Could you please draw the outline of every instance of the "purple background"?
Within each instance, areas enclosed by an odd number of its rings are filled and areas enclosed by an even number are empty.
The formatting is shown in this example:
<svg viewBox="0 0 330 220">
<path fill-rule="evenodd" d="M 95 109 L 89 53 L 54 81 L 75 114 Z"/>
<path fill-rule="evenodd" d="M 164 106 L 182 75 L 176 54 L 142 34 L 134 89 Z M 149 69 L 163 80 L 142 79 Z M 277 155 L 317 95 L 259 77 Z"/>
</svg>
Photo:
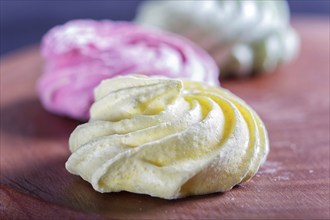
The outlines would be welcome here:
<svg viewBox="0 0 330 220">
<path fill-rule="evenodd" d="M 95 0 L 91 1 L 48 1 L 44 0 L 34 1 L 29 1 L 1 0 L 0 4 L 1 8 L 0 14 L 1 34 L 0 54 L 4 55 L 12 51 L 31 44 L 39 42 L 43 34 L 52 27 L 72 19 L 83 18 L 103 19 L 122 20 L 131 20 L 135 17 L 136 8 L 142 0 L 125 0 L 99 1 Z M 293 15 L 320 15 L 329 17 L 329 0 L 288 0 Z"/>
</svg>

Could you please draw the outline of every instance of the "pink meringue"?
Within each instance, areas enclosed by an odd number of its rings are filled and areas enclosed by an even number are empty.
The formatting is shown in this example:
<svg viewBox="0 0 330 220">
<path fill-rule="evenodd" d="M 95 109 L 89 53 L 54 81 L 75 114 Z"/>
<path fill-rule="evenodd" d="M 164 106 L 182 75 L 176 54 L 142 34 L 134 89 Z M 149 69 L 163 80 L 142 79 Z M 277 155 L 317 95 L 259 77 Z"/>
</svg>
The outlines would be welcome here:
<svg viewBox="0 0 330 220">
<path fill-rule="evenodd" d="M 93 101 L 93 90 L 102 80 L 116 76 L 137 73 L 147 75 L 161 75 L 173 78 L 178 78 L 204 82 L 210 85 L 219 85 L 219 71 L 214 61 L 207 53 L 191 42 L 181 37 L 168 33 L 146 29 L 128 22 L 97 21 L 91 20 L 77 20 L 52 28 L 44 37 L 42 43 L 42 54 L 46 61 L 44 73 L 40 78 L 37 85 L 38 93 L 44 107 L 51 112 L 86 121 L 89 117 L 89 109 Z"/>
</svg>

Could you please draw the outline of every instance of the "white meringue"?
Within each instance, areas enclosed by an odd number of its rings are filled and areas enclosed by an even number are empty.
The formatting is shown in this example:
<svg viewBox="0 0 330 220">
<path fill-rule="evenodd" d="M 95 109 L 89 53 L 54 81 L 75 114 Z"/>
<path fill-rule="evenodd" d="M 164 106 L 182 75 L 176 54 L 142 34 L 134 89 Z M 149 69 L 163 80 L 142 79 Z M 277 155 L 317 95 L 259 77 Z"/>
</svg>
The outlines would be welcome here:
<svg viewBox="0 0 330 220">
<path fill-rule="evenodd" d="M 245 1 L 247 0 L 229 1 L 225 0 L 209 1 L 177 1 L 166 0 L 162 1 L 144 1 L 139 10 L 135 21 L 141 24 L 158 28 L 180 34 L 191 39 L 209 52 L 217 62 L 220 68 L 222 76 L 235 75 L 241 76 L 256 73 L 267 73 L 272 71 L 281 64 L 290 62 L 295 58 L 298 53 L 300 44 L 298 35 L 290 25 L 289 21 L 290 15 L 288 6 L 286 1 L 280 0 L 267 1 L 253 0 Z"/>
</svg>

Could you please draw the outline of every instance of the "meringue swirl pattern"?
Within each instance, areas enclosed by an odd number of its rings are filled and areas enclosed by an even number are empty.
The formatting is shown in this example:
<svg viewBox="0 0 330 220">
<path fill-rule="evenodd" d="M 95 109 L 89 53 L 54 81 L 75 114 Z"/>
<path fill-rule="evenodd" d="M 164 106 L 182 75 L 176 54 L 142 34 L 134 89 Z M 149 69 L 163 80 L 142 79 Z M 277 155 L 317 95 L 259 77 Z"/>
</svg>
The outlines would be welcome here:
<svg viewBox="0 0 330 220">
<path fill-rule="evenodd" d="M 186 81 L 173 79 L 130 75 L 102 81 L 95 91 L 95 102 L 91 108 L 91 117 L 89 122 L 77 127 L 70 136 L 69 145 L 72 153 L 66 164 L 66 168 L 70 173 L 79 175 L 85 180 L 91 183 L 95 190 L 101 192 L 111 192 L 126 191 L 154 196 L 167 199 L 174 199 L 189 196 L 228 191 L 235 185 L 249 180 L 258 171 L 259 167 L 265 160 L 269 150 L 268 136 L 264 125 L 257 114 L 242 100 L 225 89 L 208 86 L 198 82 Z"/>
<path fill-rule="evenodd" d="M 259 0 L 239 0 L 233 1 L 223 0 L 193 1 L 195 0 L 177 1 L 166 0 L 162 1 L 146 1 L 141 4 L 136 21 L 141 24 L 155 27 L 182 35 L 190 39 L 198 44 L 209 52 L 217 62 L 221 70 L 221 77 L 232 75 L 243 76 L 255 73 L 268 73 L 274 71 L 279 65 L 290 62 L 297 56 L 299 49 L 300 42 L 297 32 L 290 26 L 290 12 L 287 2 L 283 0 L 269 0 L 265 1 Z"/>
<path fill-rule="evenodd" d="M 37 86 L 39 96 L 44 107 L 51 112 L 81 120 L 89 120 L 89 109 L 93 101 L 93 90 L 102 80 L 134 72 L 146 75 L 161 75 L 173 78 L 180 78 L 204 82 L 210 85 L 219 85 L 219 71 L 213 59 L 203 50 L 188 40 L 173 34 L 147 29 L 128 22 L 115 22 L 108 20 L 99 21 L 91 20 L 75 20 L 53 28 L 44 36 L 42 43 L 42 54 L 45 59 L 44 73 L 40 78 Z"/>
</svg>

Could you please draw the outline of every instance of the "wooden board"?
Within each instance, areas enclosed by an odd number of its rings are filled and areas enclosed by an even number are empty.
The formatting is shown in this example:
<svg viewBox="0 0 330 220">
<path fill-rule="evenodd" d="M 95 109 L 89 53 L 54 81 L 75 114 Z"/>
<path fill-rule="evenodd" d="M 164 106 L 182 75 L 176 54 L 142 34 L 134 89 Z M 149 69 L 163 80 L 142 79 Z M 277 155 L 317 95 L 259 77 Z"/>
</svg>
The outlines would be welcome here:
<svg viewBox="0 0 330 220">
<path fill-rule="evenodd" d="M 42 219 L 73 218 L 82 219 L 86 218 L 101 219 L 106 217 L 125 219 L 139 219 L 143 218 L 156 219 L 190 219 L 194 218 L 229 219 L 283 218 L 328 219 L 329 215 L 329 22 L 321 19 L 295 19 L 294 23 L 301 36 L 302 44 L 301 55 L 295 62 L 282 68 L 271 75 L 245 80 L 235 80 L 225 81 L 221 84 L 246 100 L 262 116 L 269 131 L 271 150 L 267 162 L 252 180 L 224 194 L 219 193 L 171 201 L 126 192 L 102 194 L 94 191 L 90 185 L 79 177 L 69 174 L 63 166 L 69 155 L 67 140 L 70 133 L 80 122 L 52 115 L 44 110 L 38 100 L 35 90 L 35 83 L 42 70 L 42 61 L 37 48 L 23 50 L 1 59 L 1 159 L 0 218 L 31 218 Z"/>
</svg>

